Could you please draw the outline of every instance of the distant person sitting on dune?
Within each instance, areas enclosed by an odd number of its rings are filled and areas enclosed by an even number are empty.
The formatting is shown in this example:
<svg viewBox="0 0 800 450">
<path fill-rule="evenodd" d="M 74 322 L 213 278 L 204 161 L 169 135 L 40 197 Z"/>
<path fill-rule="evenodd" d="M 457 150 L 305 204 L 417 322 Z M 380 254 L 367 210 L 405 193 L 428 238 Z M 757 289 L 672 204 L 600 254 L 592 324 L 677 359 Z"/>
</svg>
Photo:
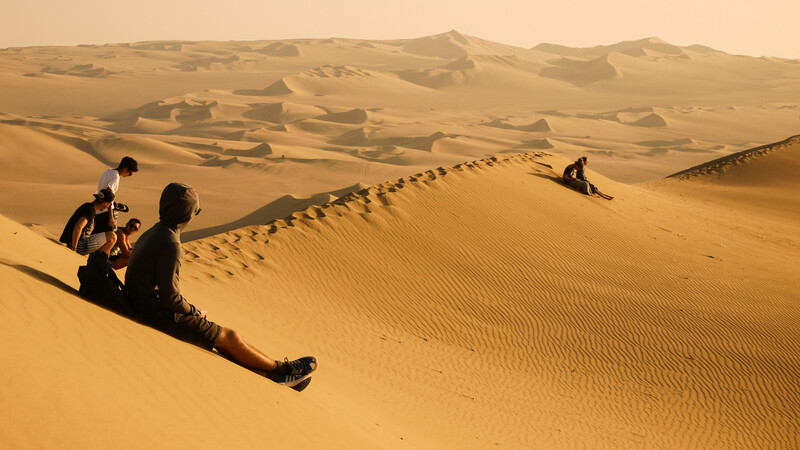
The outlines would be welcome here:
<svg viewBox="0 0 800 450">
<path fill-rule="evenodd" d="M 589 195 L 594 194 L 608 200 L 615 198 L 602 192 L 593 184 L 589 182 L 585 175 L 585 170 L 588 163 L 588 158 L 584 156 L 579 158 L 576 162 L 566 167 L 563 174 L 563 181 L 580 192 Z"/>
<path fill-rule="evenodd" d="M 87 255 L 99 249 L 108 255 L 116 240 L 116 235 L 112 232 L 92 234 L 95 223 L 96 212 L 108 208 L 114 198 L 113 192 L 108 189 L 103 189 L 94 195 L 94 201 L 85 203 L 78 207 L 68 221 L 60 237 L 59 241 L 65 244 L 71 249 L 82 255 Z"/>
<path fill-rule="evenodd" d="M 138 232 L 141 226 L 141 220 L 132 217 L 127 223 L 125 227 L 116 229 L 116 245 L 112 248 L 109 260 L 113 269 L 118 270 L 127 266 L 131 253 L 132 247 L 129 240 L 130 236 Z"/>
<path fill-rule="evenodd" d="M 580 158 L 573 163 L 567 166 L 564 171 L 562 177 L 563 177 L 563 181 L 574 189 L 587 195 L 592 195 L 593 191 L 592 185 L 585 178 L 584 168 L 585 162 L 583 158 Z"/>
<path fill-rule="evenodd" d="M 277 383 L 285 385 L 299 391 L 307 386 L 317 365 L 316 358 L 308 356 L 292 361 L 276 361 L 266 356 L 243 340 L 237 332 L 207 320 L 206 311 L 200 311 L 182 296 L 179 289 L 179 272 L 182 256 L 180 233 L 200 211 L 198 194 L 191 186 L 171 182 L 162 192 L 159 211 L 160 221 L 141 235 L 132 251 L 125 278 L 126 289 L 134 310 L 141 321 L 174 337 L 209 350 L 215 349 L 221 354 L 232 361 Z"/>
</svg>

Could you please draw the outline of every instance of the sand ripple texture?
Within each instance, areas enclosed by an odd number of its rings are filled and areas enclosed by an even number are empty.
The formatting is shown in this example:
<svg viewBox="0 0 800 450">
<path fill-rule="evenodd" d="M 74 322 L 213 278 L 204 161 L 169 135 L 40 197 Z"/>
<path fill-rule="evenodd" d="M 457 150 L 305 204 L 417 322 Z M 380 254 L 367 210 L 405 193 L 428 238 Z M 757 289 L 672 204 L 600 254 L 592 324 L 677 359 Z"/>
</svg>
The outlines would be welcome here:
<svg viewBox="0 0 800 450">
<path fill-rule="evenodd" d="M 279 344 L 313 349 L 330 369 L 315 385 L 333 403 L 346 404 L 373 420 L 415 433 L 405 442 L 417 447 L 601 448 L 796 448 L 800 402 L 798 350 L 798 270 L 800 243 L 796 221 L 766 222 L 755 215 L 657 191 L 622 185 L 592 173 L 592 181 L 617 198 L 612 201 L 586 197 L 562 186 L 557 171 L 569 161 L 540 152 L 444 167 L 377 185 L 263 226 L 251 226 L 186 244 L 185 276 L 193 291 L 216 309 L 227 309 L 230 322 L 252 323 L 246 331 L 258 335 L 264 326 Z M 765 227 L 775 231 L 765 238 Z"/>
</svg>

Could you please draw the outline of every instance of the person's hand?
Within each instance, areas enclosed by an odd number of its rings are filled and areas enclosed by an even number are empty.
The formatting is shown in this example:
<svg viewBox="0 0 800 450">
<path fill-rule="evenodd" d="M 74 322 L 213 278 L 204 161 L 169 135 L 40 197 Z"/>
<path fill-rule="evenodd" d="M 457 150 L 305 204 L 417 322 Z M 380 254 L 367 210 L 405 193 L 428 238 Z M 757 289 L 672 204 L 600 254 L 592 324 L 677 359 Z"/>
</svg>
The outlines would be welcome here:
<svg viewBox="0 0 800 450">
<path fill-rule="evenodd" d="M 206 319 L 207 317 L 207 310 L 200 310 L 199 312 L 198 310 L 198 315 L 202 318 Z"/>
</svg>

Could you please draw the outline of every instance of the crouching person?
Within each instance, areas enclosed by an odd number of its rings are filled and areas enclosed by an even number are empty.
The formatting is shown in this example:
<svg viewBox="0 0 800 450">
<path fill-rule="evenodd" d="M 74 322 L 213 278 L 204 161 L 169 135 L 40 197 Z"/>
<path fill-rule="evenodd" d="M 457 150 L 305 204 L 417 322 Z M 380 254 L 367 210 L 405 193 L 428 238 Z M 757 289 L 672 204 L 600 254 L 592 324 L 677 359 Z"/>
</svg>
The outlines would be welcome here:
<svg viewBox="0 0 800 450">
<path fill-rule="evenodd" d="M 118 270 L 127 266 L 129 261 L 132 249 L 132 245 L 130 243 L 130 236 L 138 232 L 141 226 L 141 220 L 132 217 L 127 223 L 125 227 L 116 229 L 116 243 L 112 249 L 110 254 L 109 261 L 113 270 Z"/>
<path fill-rule="evenodd" d="M 116 235 L 112 232 L 107 232 L 92 234 L 95 224 L 95 216 L 97 212 L 109 208 L 115 197 L 111 189 L 102 189 L 95 194 L 92 202 L 85 203 L 78 207 L 68 221 L 58 241 L 65 244 L 71 249 L 82 255 L 88 255 L 99 249 L 103 251 L 107 257 L 116 240 Z"/>
<path fill-rule="evenodd" d="M 142 234 L 131 253 L 125 278 L 126 289 L 136 315 L 143 323 L 179 339 L 209 350 L 215 349 L 225 357 L 246 368 L 279 383 L 300 391 L 307 386 L 317 365 L 316 358 L 308 356 L 292 361 L 278 361 L 270 358 L 245 342 L 235 330 L 223 327 L 208 320 L 205 311 L 198 310 L 179 293 L 179 272 L 182 256 L 180 233 L 200 211 L 198 194 L 191 186 L 172 182 L 163 191 L 160 199 L 159 222 Z"/>
</svg>

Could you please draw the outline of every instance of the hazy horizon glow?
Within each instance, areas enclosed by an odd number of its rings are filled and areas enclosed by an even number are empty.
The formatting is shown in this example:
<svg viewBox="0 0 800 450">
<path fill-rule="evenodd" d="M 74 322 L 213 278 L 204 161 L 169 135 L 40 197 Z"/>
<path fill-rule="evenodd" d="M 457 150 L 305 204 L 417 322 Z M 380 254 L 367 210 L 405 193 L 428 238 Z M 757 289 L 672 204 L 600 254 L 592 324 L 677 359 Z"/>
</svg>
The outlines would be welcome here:
<svg viewBox="0 0 800 450">
<path fill-rule="evenodd" d="M 740 0 L 677 0 L 658 2 L 642 2 L 638 0 L 608 0 L 604 2 L 569 0 L 539 4 L 520 0 L 503 0 L 474 4 L 451 1 L 396 0 L 367 3 L 345 0 L 337 2 L 310 0 L 269 4 L 254 0 L 234 0 L 224 3 L 207 0 L 188 2 L 145 0 L 120 5 L 92 0 L 57 2 L 53 0 L 36 0 L 29 2 L 14 2 L 4 7 L 5 12 L 0 18 L 0 48 L 46 45 L 66 45 L 118 43 L 157 40 L 268 40 L 309 38 L 406 39 L 442 33 L 452 29 L 487 40 L 528 48 L 544 42 L 576 47 L 589 47 L 655 36 L 675 45 L 701 44 L 732 54 L 800 58 L 800 32 L 795 22 L 800 15 L 800 0 L 763 0 L 759 2 Z"/>
</svg>

